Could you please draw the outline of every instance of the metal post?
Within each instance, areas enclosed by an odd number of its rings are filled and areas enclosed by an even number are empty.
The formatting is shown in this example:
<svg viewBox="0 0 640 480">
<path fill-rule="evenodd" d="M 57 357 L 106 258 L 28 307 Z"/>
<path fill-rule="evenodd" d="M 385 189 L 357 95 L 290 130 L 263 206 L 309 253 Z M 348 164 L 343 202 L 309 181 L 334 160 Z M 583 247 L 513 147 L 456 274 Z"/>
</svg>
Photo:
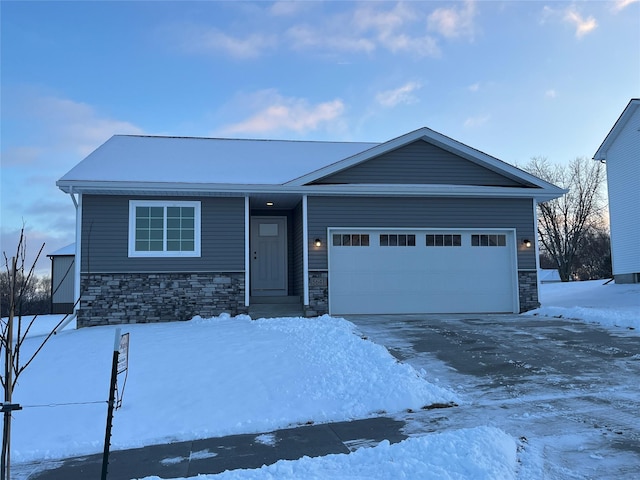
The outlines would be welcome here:
<svg viewBox="0 0 640 480">
<path fill-rule="evenodd" d="M 108 461 L 110 446 L 110 442 L 112 426 L 113 414 L 115 402 L 115 396 L 117 376 L 117 367 L 119 354 L 120 332 L 120 328 L 117 328 L 115 332 L 114 352 L 113 353 L 111 379 L 108 403 L 108 407 L 106 427 L 104 446 L 102 467 L 101 480 L 107 480 Z"/>
</svg>

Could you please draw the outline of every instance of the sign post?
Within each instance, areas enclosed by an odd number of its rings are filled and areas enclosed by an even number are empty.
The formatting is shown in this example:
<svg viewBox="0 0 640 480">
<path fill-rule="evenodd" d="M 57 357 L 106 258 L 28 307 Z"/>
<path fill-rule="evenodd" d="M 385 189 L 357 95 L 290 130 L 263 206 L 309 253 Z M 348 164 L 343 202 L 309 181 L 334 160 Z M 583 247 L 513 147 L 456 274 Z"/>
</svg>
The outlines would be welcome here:
<svg viewBox="0 0 640 480">
<path fill-rule="evenodd" d="M 110 442 L 112 426 L 113 414 L 115 403 L 115 397 L 117 377 L 120 346 L 121 339 L 120 332 L 120 328 L 117 328 L 115 332 L 115 338 L 112 362 L 111 380 L 109 393 L 107 419 L 104 446 L 101 480 L 107 480 L 108 461 L 110 446 Z"/>
<path fill-rule="evenodd" d="M 125 374 L 122 384 L 122 386 L 119 390 L 117 379 L 116 382 L 116 391 L 115 410 L 119 409 L 122 405 L 122 401 L 128 375 L 129 338 L 129 333 L 121 334 L 119 345 L 119 355 L 117 365 L 117 375 Z"/>
</svg>

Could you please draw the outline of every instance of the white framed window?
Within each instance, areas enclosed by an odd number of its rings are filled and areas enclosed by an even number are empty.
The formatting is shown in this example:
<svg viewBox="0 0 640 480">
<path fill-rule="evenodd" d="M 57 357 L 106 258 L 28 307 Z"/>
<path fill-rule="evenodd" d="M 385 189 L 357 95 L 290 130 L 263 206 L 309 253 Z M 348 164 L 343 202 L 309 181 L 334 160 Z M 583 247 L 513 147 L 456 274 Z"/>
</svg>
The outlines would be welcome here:
<svg viewBox="0 0 640 480">
<path fill-rule="evenodd" d="M 129 257 L 200 257 L 200 250 L 201 203 L 197 201 L 169 201 L 129 200 Z"/>
</svg>

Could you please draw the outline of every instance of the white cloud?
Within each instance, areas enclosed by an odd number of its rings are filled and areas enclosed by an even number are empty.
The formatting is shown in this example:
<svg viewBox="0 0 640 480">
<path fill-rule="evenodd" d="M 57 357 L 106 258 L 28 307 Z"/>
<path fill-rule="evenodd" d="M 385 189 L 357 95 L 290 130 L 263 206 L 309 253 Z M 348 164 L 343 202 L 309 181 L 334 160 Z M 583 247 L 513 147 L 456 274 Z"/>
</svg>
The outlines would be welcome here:
<svg viewBox="0 0 640 480">
<path fill-rule="evenodd" d="M 464 121 L 464 126 L 468 128 L 472 128 L 479 127 L 487 123 L 490 119 L 490 115 L 481 115 L 483 116 L 469 117 Z"/>
<path fill-rule="evenodd" d="M 590 16 L 584 19 L 576 10 L 572 8 L 568 8 L 565 13 L 564 20 L 569 23 L 574 25 L 576 29 L 575 34 L 577 38 L 580 38 L 594 30 L 597 26 L 597 22 L 593 16 Z"/>
<path fill-rule="evenodd" d="M 88 104 L 52 95 L 43 94 L 32 89 L 20 89 L 10 91 L 8 103 L 8 116 L 13 119 L 20 118 L 31 125 L 28 139 L 12 139 L 11 145 L 5 142 L 6 149 L 3 153 L 3 164 L 19 165 L 24 164 L 37 164 L 41 162 L 48 166 L 60 151 L 66 156 L 79 157 L 85 156 L 115 134 L 142 134 L 144 130 L 129 122 L 107 117 Z"/>
<path fill-rule="evenodd" d="M 630 5 L 634 3 L 636 3 L 640 1 L 640 0 L 615 0 L 613 5 L 613 9 L 616 13 L 624 9 Z"/>
<path fill-rule="evenodd" d="M 476 92 L 480 90 L 480 83 L 475 83 L 471 85 L 470 85 L 467 87 L 469 91 L 474 92 Z"/>
<path fill-rule="evenodd" d="M 549 89 L 545 91 L 545 97 L 548 98 L 553 99 L 557 97 L 558 95 L 555 89 Z"/>
<path fill-rule="evenodd" d="M 428 56 L 435 57 L 441 54 L 436 39 L 419 31 L 412 31 L 410 24 L 420 24 L 420 12 L 415 11 L 408 4 L 402 3 L 395 4 L 393 8 L 385 8 L 386 5 L 373 2 L 364 4 L 351 13 L 330 16 L 320 25 L 297 25 L 288 29 L 286 34 L 289 38 L 292 48 L 300 50 L 305 49 L 324 49 L 330 52 L 372 53 L 380 48 L 395 53 L 409 53 L 424 57 Z"/>
<path fill-rule="evenodd" d="M 474 19 L 476 15 L 476 8 L 475 1 L 466 0 L 463 7 L 439 8 L 434 11 L 429 15 L 427 23 L 429 29 L 437 32 L 447 38 L 468 37 L 473 38 L 475 31 Z"/>
<path fill-rule="evenodd" d="M 277 37 L 274 35 L 269 35 L 254 33 L 247 35 L 243 37 L 230 35 L 216 28 L 209 28 L 192 25 L 172 27 L 172 36 L 178 38 L 180 47 L 187 52 L 196 53 L 221 53 L 226 54 L 235 58 L 244 59 L 255 58 L 259 56 L 265 51 L 274 48 L 277 44 Z"/>
<path fill-rule="evenodd" d="M 416 103 L 419 99 L 414 95 L 412 95 L 413 92 L 421 88 L 421 84 L 417 82 L 409 82 L 395 89 L 383 91 L 376 94 L 376 101 L 381 105 L 385 107 L 394 107 L 400 104 L 409 104 Z"/>
<path fill-rule="evenodd" d="M 308 2 L 294 1 L 286 0 L 284 1 L 277 1 L 273 3 L 269 9 L 270 13 L 275 16 L 289 16 L 294 15 L 298 13 L 308 7 L 311 4 Z"/>
<path fill-rule="evenodd" d="M 88 104 L 54 96 L 34 98 L 32 106 L 35 110 L 31 113 L 39 118 L 51 139 L 56 148 L 62 148 L 71 150 L 78 154 L 85 156 L 103 143 L 114 134 L 142 134 L 143 130 L 129 122 L 105 117 Z"/>
<path fill-rule="evenodd" d="M 335 51 L 357 53 L 369 53 L 375 50 L 376 46 L 374 42 L 366 38 L 353 36 L 329 35 L 305 25 L 298 25 L 287 30 L 286 34 L 291 41 L 292 48 L 297 49 L 320 48 L 325 48 Z"/>
<path fill-rule="evenodd" d="M 222 131 L 227 134 L 263 134 L 269 132 L 286 130 L 301 133 L 316 130 L 338 120 L 345 110 L 344 102 L 338 99 L 311 105 L 308 100 L 301 98 L 285 97 L 273 90 L 265 90 L 253 95 L 250 100 L 257 112 L 244 121 L 224 127 Z"/>
</svg>

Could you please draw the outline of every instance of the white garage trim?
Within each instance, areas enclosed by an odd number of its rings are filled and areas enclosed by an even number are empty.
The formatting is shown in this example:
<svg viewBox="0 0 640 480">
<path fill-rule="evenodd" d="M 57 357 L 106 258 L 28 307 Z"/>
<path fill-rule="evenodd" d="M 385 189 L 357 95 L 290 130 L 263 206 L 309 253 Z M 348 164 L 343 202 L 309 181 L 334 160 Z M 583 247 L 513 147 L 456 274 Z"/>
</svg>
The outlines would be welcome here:
<svg viewBox="0 0 640 480">
<path fill-rule="evenodd" d="M 329 312 L 333 314 L 366 313 L 514 313 L 519 312 L 516 229 L 490 228 L 390 228 L 368 227 L 331 227 L 327 229 L 329 284 Z M 367 245 L 360 246 L 361 241 Z"/>
</svg>

